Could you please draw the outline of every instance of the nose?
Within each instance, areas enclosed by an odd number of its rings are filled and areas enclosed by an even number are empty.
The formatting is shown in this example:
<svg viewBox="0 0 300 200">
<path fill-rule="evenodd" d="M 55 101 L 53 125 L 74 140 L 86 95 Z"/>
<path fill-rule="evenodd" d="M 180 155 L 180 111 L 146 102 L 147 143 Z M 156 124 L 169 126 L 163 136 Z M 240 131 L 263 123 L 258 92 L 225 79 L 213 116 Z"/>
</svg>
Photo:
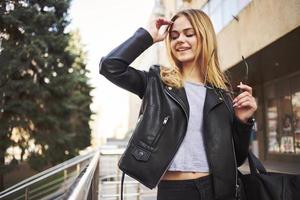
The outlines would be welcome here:
<svg viewBox="0 0 300 200">
<path fill-rule="evenodd" d="M 182 33 L 181 32 L 178 38 L 177 37 L 177 42 L 184 42 L 185 40 L 185 35 Z"/>
</svg>

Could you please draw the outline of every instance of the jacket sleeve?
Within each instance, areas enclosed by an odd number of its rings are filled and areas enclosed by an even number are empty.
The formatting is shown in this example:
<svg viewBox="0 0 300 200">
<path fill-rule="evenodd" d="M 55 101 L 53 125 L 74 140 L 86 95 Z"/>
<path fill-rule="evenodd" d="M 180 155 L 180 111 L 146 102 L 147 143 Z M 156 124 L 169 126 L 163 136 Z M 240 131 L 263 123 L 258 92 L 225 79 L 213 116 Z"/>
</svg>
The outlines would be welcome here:
<svg viewBox="0 0 300 200">
<path fill-rule="evenodd" d="M 251 118 L 245 123 L 238 119 L 235 114 L 232 102 L 230 96 L 225 94 L 225 101 L 227 102 L 228 108 L 230 112 L 232 125 L 232 135 L 234 144 L 235 154 L 236 159 L 238 167 L 242 165 L 246 159 L 248 154 L 249 149 L 250 139 L 252 128 L 254 124 L 253 118 Z"/>
<path fill-rule="evenodd" d="M 254 123 L 252 119 L 252 118 L 246 122 L 247 123 L 241 121 L 236 117 L 234 113 L 233 112 L 234 117 L 233 118 L 233 137 L 235 149 L 235 153 L 238 167 L 242 165 L 247 157 L 249 149 L 250 138 L 252 129 Z"/>
<path fill-rule="evenodd" d="M 153 44 L 153 40 L 150 34 L 143 28 L 139 28 L 132 36 L 120 45 L 113 50 L 106 56 L 101 58 L 99 66 L 99 72 L 109 80 L 116 85 L 127 90 L 136 94 L 141 98 L 143 97 L 147 84 L 148 72 L 135 69 L 129 65 L 143 52 L 149 47 Z"/>
</svg>

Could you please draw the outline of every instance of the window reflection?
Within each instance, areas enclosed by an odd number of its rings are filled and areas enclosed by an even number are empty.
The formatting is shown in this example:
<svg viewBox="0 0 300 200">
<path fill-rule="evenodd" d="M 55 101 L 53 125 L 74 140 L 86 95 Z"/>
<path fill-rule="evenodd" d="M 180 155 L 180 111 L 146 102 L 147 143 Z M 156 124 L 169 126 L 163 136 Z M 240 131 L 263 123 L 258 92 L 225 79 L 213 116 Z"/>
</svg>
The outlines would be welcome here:
<svg viewBox="0 0 300 200">
<path fill-rule="evenodd" d="M 292 108 L 290 90 L 289 84 L 288 80 L 283 80 L 278 82 L 277 83 L 277 93 L 279 97 L 280 109 L 280 113 L 281 113 L 279 117 L 281 123 L 280 126 L 280 152 L 283 153 L 294 153 L 294 139 L 292 129 Z"/>
<path fill-rule="evenodd" d="M 211 0 L 202 7 L 203 11 L 210 16 L 216 32 L 217 34 L 224 27 L 232 20 L 235 19 L 232 17 L 238 15 L 239 12 L 244 9 L 245 6 L 249 4 L 252 0 Z"/>
<path fill-rule="evenodd" d="M 274 99 L 269 99 L 267 104 L 267 110 L 268 134 L 268 151 L 271 152 L 279 152 L 279 146 L 277 130 L 277 118 L 278 116 L 277 111 L 276 100 Z"/>
<path fill-rule="evenodd" d="M 297 154 L 300 154 L 300 90 L 299 92 L 295 92 L 292 96 L 292 100 L 293 112 L 294 118 L 293 125 L 295 141 L 295 150 Z"/>
<path fill-rule="evenodd" d="M 265 86 L 266 96 L 266 115 L 267 129 L 268 151 L 270 153 L 293 154 L 300 154 L 300 75 L 283 80 L 275 81 Z"/>
</svg>

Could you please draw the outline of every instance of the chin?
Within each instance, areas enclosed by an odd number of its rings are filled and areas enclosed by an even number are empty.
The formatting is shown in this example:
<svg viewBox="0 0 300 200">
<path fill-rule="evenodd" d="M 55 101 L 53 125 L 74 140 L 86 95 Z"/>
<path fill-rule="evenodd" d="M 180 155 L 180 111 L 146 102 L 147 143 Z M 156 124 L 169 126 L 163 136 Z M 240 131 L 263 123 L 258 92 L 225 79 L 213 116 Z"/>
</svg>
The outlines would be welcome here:
<svg viewBox="0 0 300 200">
<path fill-rule="evenodd" d="M 182 63 L 186 62 L 190 62 L 194 61 L 194 56 L 180 56 L 176 58 Z"/>
</svg>

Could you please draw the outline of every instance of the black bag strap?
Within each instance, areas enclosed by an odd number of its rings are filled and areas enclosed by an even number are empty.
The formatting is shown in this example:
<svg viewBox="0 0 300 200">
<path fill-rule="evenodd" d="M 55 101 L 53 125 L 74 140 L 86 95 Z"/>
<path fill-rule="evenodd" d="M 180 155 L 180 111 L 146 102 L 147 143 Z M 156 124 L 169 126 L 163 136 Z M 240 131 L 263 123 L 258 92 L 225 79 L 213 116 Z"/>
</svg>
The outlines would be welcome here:
<svg viewBox="0 0 300 200">
<path fill-rule="evenodd" d="M 258 170 L 259 173 L 266 174 L 267 172 L 265 168 L 259 159 L 250 151 L 248 153 L 248 158 L 249 166 L 251 174 L 256 174 Z"/>
<path fill-rule="evenodd" d="M 123 200 L 123 186 L 124 182 L 125 174 L 126 173 L 122 172 L 121 185 L 121 191 L 120 196 L 121 194 L 121 200 Z"/>
</svg>

